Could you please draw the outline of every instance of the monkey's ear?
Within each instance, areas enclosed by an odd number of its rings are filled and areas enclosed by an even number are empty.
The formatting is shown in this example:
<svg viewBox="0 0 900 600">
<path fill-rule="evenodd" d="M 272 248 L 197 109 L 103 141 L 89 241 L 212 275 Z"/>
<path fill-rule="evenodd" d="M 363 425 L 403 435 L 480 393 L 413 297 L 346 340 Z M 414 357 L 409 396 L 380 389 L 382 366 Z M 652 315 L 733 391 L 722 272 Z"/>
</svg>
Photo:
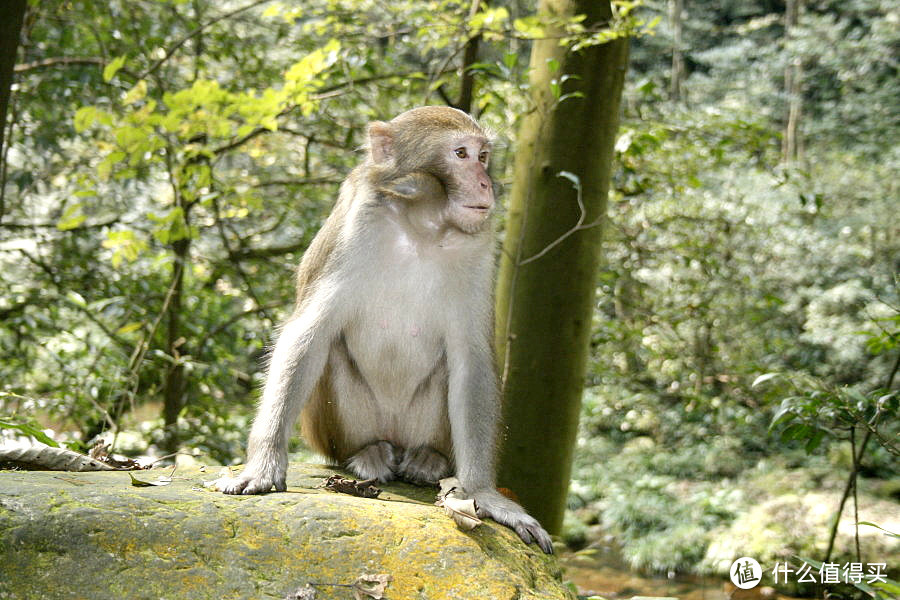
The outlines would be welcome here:
<svg viewBox="0 0 900 600">
<path fill-rule="evenodd" d="M 376 121 L 369 124 L 368 131 L 370 153 L 374 162 L 378 164 L 388 162 L 393 159 L 394 150 L 393 143 L 394 142 L 390 124 L 380 121 Z"/>
</svg>

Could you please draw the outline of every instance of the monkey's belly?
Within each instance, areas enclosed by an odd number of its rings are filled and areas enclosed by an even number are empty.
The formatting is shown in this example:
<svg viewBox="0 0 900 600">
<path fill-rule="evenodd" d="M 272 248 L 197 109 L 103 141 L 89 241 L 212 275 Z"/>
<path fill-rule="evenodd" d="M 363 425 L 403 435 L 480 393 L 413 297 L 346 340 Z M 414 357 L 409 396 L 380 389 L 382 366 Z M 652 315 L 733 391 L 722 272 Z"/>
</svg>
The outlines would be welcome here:
<svg viewBox="0 0 900 600">
<path fill-rule="evenodd" d="M 426 333 L 426 328 L 413 322 L 394 316 L 367 320 L 343 331 L 348 354 L 358 373 L 371 392 L 372 398 L 381 410 L 392 413 L 407 411 L 415 401 L 419 389 L 434 372 L 439 362 L 444 359 L 441 341 L 432 333 Z"/>
<path fill-rule="evenodd" d="M 426 444 L 450 456 L 449 420 L 447 416 L 447 367 L 441 340 L 404 320 L 387 321 L 380 316 L 376 319 L 370 319 L 350 324 L 332 346 L 325 375 L 304 412 L 303 424 L 304 436 L 316 450 L 337 461 L 344 461 L 365 446 L 375 441 L 385 440 L 402 448 L 415 448 Z"/>
</svg>

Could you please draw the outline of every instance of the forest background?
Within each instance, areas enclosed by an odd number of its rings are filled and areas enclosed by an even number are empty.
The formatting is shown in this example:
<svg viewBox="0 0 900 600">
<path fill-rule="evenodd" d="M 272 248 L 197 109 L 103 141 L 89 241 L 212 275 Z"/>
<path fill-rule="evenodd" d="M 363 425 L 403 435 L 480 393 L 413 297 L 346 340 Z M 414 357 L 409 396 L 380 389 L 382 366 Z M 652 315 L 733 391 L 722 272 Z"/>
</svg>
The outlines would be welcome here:
<svg viewBox="0 0 900 600">
<path fill-rule="evenodd" d="M 763 562 L 795 555 L 883 560 L 898 557 L 897 544 L 872 526 L 838 533 L 834 518 L 839 506 L 896 533 L 899 491 L 897 373 L 900 356 L 898 151 L 900 10 L 889 0 L 614 2 L 615 30 L 632 38 L 601 251 L 589 356 L 564 537 L 575 548 L 610 539 L 633 568 L 655 572 L 715 571 L 741 547 Z M 340 181 L 358 160 L 366 124 L 423 104 L 452 104 L 470 111 L 498 135 L 492 174 L 501 189 L 512 187 L 518 125 L 529 109 L 528 60 L 532 42 L 546 34 L 532 1 L 392 1 L 53 0 L 28 3 L 16 58 L 0 167 L 0 426 L 8 434 L 50 428 L 55 439 L 82 448 L 102 433 L 121 452 L 139 456 L 189 452 L 205 463 L 239 462 L 274 329 L 292 308 L 294 267 L 328 212 Z M 573 19 L 563 44 L 594 44 Z"/>
</svg>

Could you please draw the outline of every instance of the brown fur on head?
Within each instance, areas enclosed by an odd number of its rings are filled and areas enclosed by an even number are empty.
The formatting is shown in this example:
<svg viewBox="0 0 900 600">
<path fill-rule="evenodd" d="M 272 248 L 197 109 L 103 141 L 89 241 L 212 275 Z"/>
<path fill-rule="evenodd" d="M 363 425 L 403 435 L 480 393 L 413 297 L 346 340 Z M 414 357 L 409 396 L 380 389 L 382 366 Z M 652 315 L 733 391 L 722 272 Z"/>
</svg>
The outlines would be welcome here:
<svg viewBox="0 0 900 600">
<path fill-rule="evenodd" d="M 455 108 L 440 106 L 427 106 L 412 109 L 400 114 L 389 122 L 377 121 L 370 123 L 368 130 L 370 157 L 375 164 L 389 166 L 398 176 L 417 170 L 438 165 L 428 164 L 433 162 L 433 149 L 455 135 L 468 135 L 480 137 L 489 143 L 489 137 L 473 118 L 466 113 Z"/>
<path fill-rule="evenodd" d="M 489 223 L 487 218 L 494 203 L 492 185 L 487 169 L 490 151 L 490 140 L 478 123 L 467 114 L 454 108 L 430 106 L 406 111 L 388 122 L 376 121 L 369 125 L 369 158 L 363 166 L 369 183 L 376 190 L 397 189 L 396 182 L 414 174 L 420 173 L 437 179 L 445 192 L 429 198 L 439 202 L 447 224 L 467 233 L 483 232 Z M 436 185 L 419 185 L 416 199 L 423 199 L 423 190 L 436 189 Z"/>
</svg>

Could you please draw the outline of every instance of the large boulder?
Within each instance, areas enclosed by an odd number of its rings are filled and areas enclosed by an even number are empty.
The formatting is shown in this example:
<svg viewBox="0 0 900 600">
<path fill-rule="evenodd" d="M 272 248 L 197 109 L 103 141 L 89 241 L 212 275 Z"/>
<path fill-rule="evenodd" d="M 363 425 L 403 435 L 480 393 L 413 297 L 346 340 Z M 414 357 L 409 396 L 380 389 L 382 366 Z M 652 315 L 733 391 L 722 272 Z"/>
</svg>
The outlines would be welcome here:
<svg viewBox="0 0 900 600">
<path fill-rule="evenodd" d="M 288 492 L 256 496 L 227 496 L 204 488 L 202 482 L 216 476 L 196 469 L 176 472 L 170 486 L 135 487 L 128 472 L 91 472 L 87 473 L 0 471 L 0 599 L 110 598 L 167 599 L 283 598 L 312 582 L 320 599 L 353 597 L 352 588 L 325 584 L 351 584 L 364 574 L 391 575 L 385 599 L 546 600 L 575 598 L 561 582 L 561 570 L 556 559 L 521 541 L 513 532 L 490 521 L 464 533 L 433 503 L 436 490 L 389 484 L 376 500 L 329 492 L 317 486 L 336 471 L 318 465 L 291 465 Z M 139 481 L 154 481 L 164 470 L 134 472 Z"/>
</svg>

